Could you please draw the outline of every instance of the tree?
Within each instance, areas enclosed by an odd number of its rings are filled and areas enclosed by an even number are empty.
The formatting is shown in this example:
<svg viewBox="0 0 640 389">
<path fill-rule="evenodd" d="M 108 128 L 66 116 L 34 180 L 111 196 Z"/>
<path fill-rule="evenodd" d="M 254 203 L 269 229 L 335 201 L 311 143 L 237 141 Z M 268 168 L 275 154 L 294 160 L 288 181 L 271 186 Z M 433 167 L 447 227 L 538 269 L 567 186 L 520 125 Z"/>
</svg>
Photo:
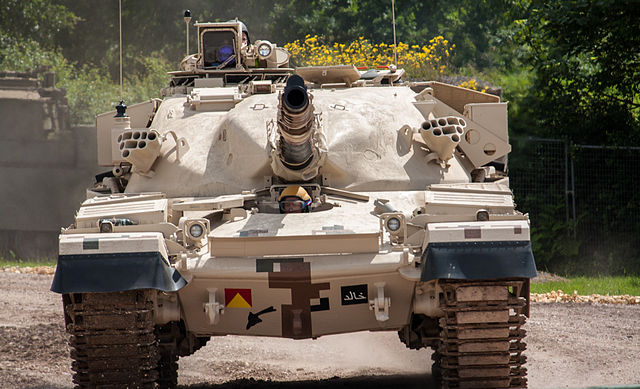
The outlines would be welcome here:
<svg viewBox="0 0 640 389">
<path fill-rule="evenodd" d="M 38 69 L 42 66 L 59 66 L 64 64 L 65 60 L 59 52 L 57 41 L 58 37 L 66 31 L 71 29 L 77 20 L 76 16 L 63 6 L 53 4 L 45 0 L 4 0 L 0 5 L 0 70 L 26 71 Z"/>
<path fill-rule="evenodd" d="M 36 42 L 45 49 L 54 49 L 57 45 L 56 39 L 62 33 L 72 28 L 77 20 L 76 16 L 65 7 L 61 5 L 54 4 L 46 0 L 3 0 L 0 6 L 0 38 L 3 45 L 11 41 L 32 41 Z"/>
<path fill-rule="evenodd" d="M 456 65 L 463 66 L 470 63 L 481 68 L 494 65 L 502 51 L 511 44 L 502 34 L 513 21 L 511 0 L 440 0 L 427 2 L 419 0 L 397 0 L 396 5 L 396 26 L 398 40 L 409 44 L 425 44 L 432 37 L 442 35 L 456 45 Z M 392 27 L 391 0 L 311 0 L 275 2 L 271 17 L 271 25 L 278 40 L 288 42 L 303 38 L 307 34 L 324 36 L 327 41 L 348 42 L 362 36 L 376 43 L 393 43 Z"/>
<path fill-rule="evenodd" d="M 185 23 L 182 16 L 186 9 L 191 9 L 193 18 L 190 27 L 190 47 L 192 52 L 197 49 L 194 22 L 225 21 L 238 17 L 248 25 L 253 39 L 263 36 L 267 22 L 266 17 L 271 9 L 271 1 L 243 0 L 232 3 L 220 0 L 190 0 L 179 3 L 171 0 L 138 0 L 134 1 L 122 0 L 123 54 L 128 65 L 133 67 L 126 70 L 136 73 L 140 70 L 140 58 L 156 54 L 177 65 L 185 54 Z M 88 64 L 93 66 L 108 67 L 112 76 L 117 79 L 119 55 L 118 43 L 119 39 L 118 0 L 111 0 L 98 2 L 90 0 L 54 0 L 75 13 L 78 17 L 75 27 L 59 37 L 59 42 L 66 56 L 81 65 Z"/>
<path fill-rule="evenodd" d="M 549 1 L 533 0 L 527 9 L 527 17 L 519 38 L 530 47 L 529 59 L 536 73 L 533 109 L 537 111 L 541 133 L 547 136 L 563 136 L 580 143 L 628 145 L 640 143 L 640 25 L 636 22 L 640 17 L 640 8 L 634 0 L 575 0 Z"/>
</svg>

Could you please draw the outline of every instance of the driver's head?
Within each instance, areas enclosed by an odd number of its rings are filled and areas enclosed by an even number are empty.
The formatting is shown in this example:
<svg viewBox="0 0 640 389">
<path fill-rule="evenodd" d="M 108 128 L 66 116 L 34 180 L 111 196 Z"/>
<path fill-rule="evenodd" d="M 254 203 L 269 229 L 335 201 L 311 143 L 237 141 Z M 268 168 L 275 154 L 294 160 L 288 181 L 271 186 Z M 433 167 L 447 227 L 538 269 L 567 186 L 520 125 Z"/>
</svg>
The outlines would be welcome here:
<svg viewBox="0 0 640 389">
<path fill-rule="evenodd" d="M 293 185 L 285 188 L 281 193 L 278 199 L 280 211 L 282 213 L 308 213 L 310 210 L 310 204 L 312 203 L 312 199 L 305 189 L 297 185 Z"/>
<path fill-rule="evenodd" d="M 237 20 L 237 18 L 228 21 L 226 22 L 231 23 L 236 22 L 240 24 L 242 33 L 242 45 L 243 47 L 247 46 L 250 42 L 249 34 L 247 26 L 241 21 Z"/>
</svg>

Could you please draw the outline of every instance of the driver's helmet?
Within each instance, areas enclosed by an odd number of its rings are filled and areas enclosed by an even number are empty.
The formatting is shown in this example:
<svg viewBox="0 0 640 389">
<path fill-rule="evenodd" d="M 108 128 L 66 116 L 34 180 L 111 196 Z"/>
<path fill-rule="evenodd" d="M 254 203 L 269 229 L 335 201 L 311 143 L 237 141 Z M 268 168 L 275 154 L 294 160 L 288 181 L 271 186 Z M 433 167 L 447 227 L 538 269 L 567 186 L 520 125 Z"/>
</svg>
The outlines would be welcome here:
<svg viewBox="0 0 640 389">
<path fill-rule="evenodd" d="M 231 19 L 233 20 L 229 20 L 228 23 L 235 22 L 236 22 L 240 23 L 242 32 L 244 34 L 246 34 L 247 38 L 248 41 L 250 42 L 249 36 L 248 29 L 244 23 L 243 22 L 236 19 Z"/>
<path fill-rule="evenodd" d="M 282 213 L 308 213 L 310 210 L 310 205 L 312 202 L 312 198 L 303 187 L 297 185 L 293 185 L 285 188 L 280 194 L 278 198 L 280 211 Z"/>
<path fill-rule="evenodd" d="M 245 24 L 241 21 L 238 22 L 241 24 L 242 33 L 245 34 L 246 34 L 248 42 L 249 41 L 250 42 L 249 36 L 248 29 Z"/>
</svg>

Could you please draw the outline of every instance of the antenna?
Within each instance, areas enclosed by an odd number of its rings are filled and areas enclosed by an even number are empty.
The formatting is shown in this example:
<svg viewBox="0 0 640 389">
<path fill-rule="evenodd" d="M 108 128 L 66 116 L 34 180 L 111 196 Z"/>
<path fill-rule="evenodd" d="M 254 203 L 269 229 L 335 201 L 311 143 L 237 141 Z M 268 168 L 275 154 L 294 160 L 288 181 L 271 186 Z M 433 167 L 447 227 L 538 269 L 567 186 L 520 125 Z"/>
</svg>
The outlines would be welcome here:
<svg viewBox="0 0 640 389">
<path fill-rule="evenodd" d="M 123 98 L 123 74 L 122 43 L 122 0 L 119 0 L 119 45 L 120 67 L 120 99 L 122 102 Z"/>
<path fill-rule="evenodd" d="M 396 69 L 398 64 L 397 54 L 396 33 L 395 12 L 395 0 L 392 0 L 392 15 L 393 31 L 394 51 L 394 58 Z"/>
<path fill-rule="evenodd" d="M 189 24 L 192 18 L 191 17 L 191 12 L 188 8 L 184 13 L 184 19 L 186 26 L 186 56 L 189 56 Z"/>
</svg>

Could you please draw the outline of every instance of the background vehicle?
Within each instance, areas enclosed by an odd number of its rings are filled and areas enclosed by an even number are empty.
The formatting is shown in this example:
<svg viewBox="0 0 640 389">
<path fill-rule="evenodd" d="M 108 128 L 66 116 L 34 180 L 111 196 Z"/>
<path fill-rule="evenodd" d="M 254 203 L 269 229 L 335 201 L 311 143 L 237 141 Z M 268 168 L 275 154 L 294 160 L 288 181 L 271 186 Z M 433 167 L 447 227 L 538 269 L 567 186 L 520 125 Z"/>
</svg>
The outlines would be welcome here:
<svg viewBox="0 0 640 389">
<path fill-rule="evenodd" d="M 537 274 L 530 246 L 528 216 L 516 211 L 505 172 L 508 145 L 506 104 L 499 97 L 436 82 L 402 82 L 403 69 L 359 71 L 352 65 L 289 69 L 287 52 L 265 40 L 243 47 L 241 22 L 198 24 L 198 53 L 184 59 L 160 99 L 98 116 L 98 163 L 113 169 L 102 175 L 70 226 L 60 235 L 60 255 L 52 290 L 63 294 L 65 316 L 73 350 L 75 381 L 80 387 L 100 385 L 176 386 L 178 357 L 192 354 L 212 336 L 234 334 L 302 339 L 363 330 L 397 330 L 401 340 L 410 348 L 433 347 L 434 373 L 441 375 L 444 387 L 526 387 L 522 325 L 529 310 L 529 279 Z M 290 186 L 301 186 L 311 199 L 309 213 L 280 214 L 279 197 Z"/>
<path fill-rule="evenodd" d="M 55 74 L 43 67 L 36 71 L 26 72 L 0 71 L 0 114 L 3 118 L 0 170 L 0 179 L 3 189 L 0 193 L 0 202 L 4 205 L 0 225 L 0 257 L 34 260 L 56 257 L 58 249 L 58 236 L 61 224 L 72 223 L 73 213 L 85 198 L 85 188 L 91 184 L 92 176 L 98 172 L 95 161 L 96 145 L 95 129 L 91 126 L 71 126 L 69 118 L 69 111 L 64 88 L 55 87 Z M 40 74 L 44 80 L 37 79 Z"/>
</svg>

